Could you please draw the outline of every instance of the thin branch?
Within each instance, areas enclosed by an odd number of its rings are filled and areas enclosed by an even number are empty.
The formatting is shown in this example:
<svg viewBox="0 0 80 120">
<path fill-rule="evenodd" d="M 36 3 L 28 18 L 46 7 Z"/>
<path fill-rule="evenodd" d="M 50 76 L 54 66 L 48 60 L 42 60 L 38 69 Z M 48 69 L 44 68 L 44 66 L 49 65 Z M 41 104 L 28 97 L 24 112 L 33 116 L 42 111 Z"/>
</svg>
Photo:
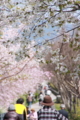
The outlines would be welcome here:
<svg viewBox="0 0 80 120">
<path fill-rule="evenodd" d="M 17 72 L 17 73 L 6 76 L 0 79 L 0 82 L 5 79 L 15 76 L 22 72 L 24 69 L 28 64 L 34 57 L 35 55 L 33 57 L 29 59 L 29 61 L 20 69 L 21 70 Z"/>
<path fill-rule="evenodd" d="M 47 6 L 56 6 L 54 5 L 50 5 L 43 1 L 43 3 Z M 55 3 L 54 2 L 54 4 L 55 4 Z"/>
<path fill-rule="evenodd" d="M 67 33 L 80 27 L 80 25 L 77 26 L 69 30 L 65 31 L 63 31 L 65 32 L 53 38 L 45 40 L 45 42 L 44 43 L 40 42 L 41 43 L 36 44 L 28 49 L 26 49 L 27 51 L 34 47 L 38 46 L 39 45 L 43 45 L 50 41 L 54 40 L 55 39 L 64 35 L 64 33 Z"/>
</svg>

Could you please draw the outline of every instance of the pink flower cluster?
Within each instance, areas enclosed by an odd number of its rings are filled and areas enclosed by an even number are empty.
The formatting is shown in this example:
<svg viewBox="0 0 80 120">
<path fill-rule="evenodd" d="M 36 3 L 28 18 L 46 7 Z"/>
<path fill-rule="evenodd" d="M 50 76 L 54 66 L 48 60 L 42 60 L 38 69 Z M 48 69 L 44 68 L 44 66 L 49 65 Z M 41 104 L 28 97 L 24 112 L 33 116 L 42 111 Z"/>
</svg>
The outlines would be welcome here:
<svg viewBox="0 0 80 120">
<path fill-rule="evenodd" d="M 35 87 L 37 90 L 38 83 L 42 83 L 42 81 L 46 80 L 49 75 L 47 76 L 46 77 L 47 73 L 46 74 L 41 70 L 40 69 L 38 65 L 36 68 L 36 64 L 34 67 L 29 69 L 29 68 L 26 67 L 22 73 L 20 73 L 18 80 L 14 80 L 16 79 L 9 81 L 11 80 L 2 81 L 2 83 L 0 85 L 0 92 L 1 90 L 0 97 L 0 108 L 7 108 L 11 103 L 15 103 L 15 100 L 18 99 L 19 96 L 25 94 L 27 94 L 28 90 L 31 90 L 34 94 L 35 90 Z"/>
</svg>

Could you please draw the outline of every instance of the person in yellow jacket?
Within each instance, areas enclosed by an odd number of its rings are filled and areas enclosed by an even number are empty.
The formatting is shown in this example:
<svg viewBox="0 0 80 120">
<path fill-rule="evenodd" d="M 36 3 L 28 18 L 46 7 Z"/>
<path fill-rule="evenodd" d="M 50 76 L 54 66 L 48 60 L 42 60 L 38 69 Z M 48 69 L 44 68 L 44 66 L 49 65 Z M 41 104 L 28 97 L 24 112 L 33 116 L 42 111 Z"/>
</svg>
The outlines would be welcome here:
<svg viewBox="0 0 80 120">
<path fill-rule="evenodd" d="M 23 98 L 19 98 L 16 102 L 15 106 L 16 110 L 16 113 L 19 114 L 19 115 L 21 119 L 22 120 L 26 120 L 26 116 L 27 114 L 26 107 L 22 104 L 24 103 L 24 99 Z"/>
</svg>

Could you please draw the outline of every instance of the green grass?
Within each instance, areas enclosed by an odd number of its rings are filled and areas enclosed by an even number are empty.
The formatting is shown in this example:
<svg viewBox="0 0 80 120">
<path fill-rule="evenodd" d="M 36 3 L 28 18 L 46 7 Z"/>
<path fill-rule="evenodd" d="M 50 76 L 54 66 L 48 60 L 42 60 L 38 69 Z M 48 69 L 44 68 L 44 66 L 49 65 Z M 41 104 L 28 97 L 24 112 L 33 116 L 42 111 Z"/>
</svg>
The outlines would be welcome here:
<svg viewBox="0 0 80 120">
<path fill-rule="evenodd" d="M 71 115 L 69 115 L 70 120 L 80 120 L 80 104 L 78 105 L 76 105 L 76 111 L 77 109 L 76 113 L 73 113 L 72 111 Z M 55 103 L 54 105 L 56 110 L 60 110 L 60 104 L 59 103 Z M 66 111 L 67 111 L 67 110 L 66 109 Z"/>
<path fill-rule="evenodd" d="M 54 105 L 56 110 L 60 110 L 60 104 L 59 103 L 55 103 Z"/>
<path fill-rule="evenodd" d="M 80 102 L 79 105 L 76 106 L 77 111 L 77 115 L 80 116 Z"/>
<path fill-rule="evenodd" d="M 79 99 L 79 104 L 77 105 L 76 106 L 76 113 L 74 113 L 72 112 L 70 116 L 69 114 L 69 119 L 72 120 L 80 120 L 80 100 Z M 60 104 L 59 103 L 55 103 L 54 105 L 56 110 L 60 110 Z"/>
<path fill-rule="evenodd" d="M 80 99 L 79 101 L 79 105 L 76 105 L 76 111 L 77 109 L 76 113 L 72 114 L 72 116 L 74 119 L 75 120 L 80 120 Z"/>
</svg>

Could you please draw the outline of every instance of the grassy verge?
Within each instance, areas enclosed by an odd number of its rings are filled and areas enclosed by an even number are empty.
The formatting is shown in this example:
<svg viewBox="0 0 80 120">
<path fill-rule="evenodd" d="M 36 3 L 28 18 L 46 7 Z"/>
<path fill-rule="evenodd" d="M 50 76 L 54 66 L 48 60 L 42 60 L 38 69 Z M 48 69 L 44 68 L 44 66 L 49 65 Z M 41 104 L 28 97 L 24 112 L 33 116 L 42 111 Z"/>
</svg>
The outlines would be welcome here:
<svg viewBox="0 0 80 120">
<path fill-rule="evenodd" d="M 76 106 L 76 113 L 72 113 L 71 116 L 71 120 L 80 120 L 80 100 L 79 99 L 79 104 L 77 105 Z"/>
<path fill-rule="evenodd" d="M 80 120 L 80 102 L 79 100 L 79 105 L 76 105 L 76 113 L 73 113 L 73 111 L 70 115 L 69 113 L 69 119 L 72 120 Z M 60 110 L 60 104 L 59 103 L 55 103 L 54 105 L 56 109 L 56 110 Z"/>
<path fill-rule="evenodd" d="M 59 103 L 55 103 L 54 105 L 56 109 L 56 110 L 60 110 L 60 104 Z"/>
</svg>

